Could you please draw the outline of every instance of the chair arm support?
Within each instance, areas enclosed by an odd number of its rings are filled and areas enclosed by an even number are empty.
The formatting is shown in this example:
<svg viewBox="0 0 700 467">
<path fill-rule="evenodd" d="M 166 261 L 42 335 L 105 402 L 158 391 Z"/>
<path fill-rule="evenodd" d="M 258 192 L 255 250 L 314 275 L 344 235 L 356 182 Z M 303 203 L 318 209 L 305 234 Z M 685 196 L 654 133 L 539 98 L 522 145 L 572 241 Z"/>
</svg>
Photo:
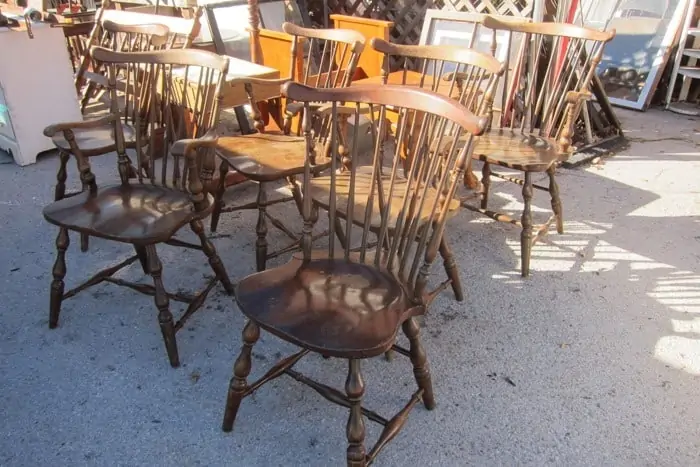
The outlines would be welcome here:
<svg viewBox="0 0 700 467">
<path fill-rule="evenodd" d="M 209 130 L 206 134 L 198 138 L 188 139 L 182 139 L 174 142 L 171 148 L 171 153 L 175 156 L 188 156 L 192 154 L 196 154 L 196 150 L 200 148 L 212 148 L 216 147 L 219 138 L 218 129 L 214 128 Z"/>
<path fill-rule="evenodd" d="M 319 117 L 325 117 L 331 115 L 333 108 L 332 104 L 325 104 L 316 109 L 315 114 Z M 353 115 L 357 109 L 355 107 L 347 106 L 337 106 L 336 109 L 339 115 Z M 371 114 L 371 107 L 367 105 L 363 105 L 365 106 L 360 106 L 359 110 L 360 114 Z"/>
<path fill-rule="evenodd" d="M 581 92 L 573 91 L 569 91 L 566 96 L 566 102 L 569 104 L 577 104 L 583 101 L 588 100 L 592 97 L 591 93 L 587 91 L 579 91 Z"/>
<path fill-rule="evenodd" d="M 97 128 L 113 122 L 121 116 L 114 114 L 109 114 L 109 115 L 95 119 L 73 122 L 58 123 L 56 124 L 50 125 L 44 129 L 43 134 L 47 137 L 51 138 L 60 132 Z"/>
</svg>

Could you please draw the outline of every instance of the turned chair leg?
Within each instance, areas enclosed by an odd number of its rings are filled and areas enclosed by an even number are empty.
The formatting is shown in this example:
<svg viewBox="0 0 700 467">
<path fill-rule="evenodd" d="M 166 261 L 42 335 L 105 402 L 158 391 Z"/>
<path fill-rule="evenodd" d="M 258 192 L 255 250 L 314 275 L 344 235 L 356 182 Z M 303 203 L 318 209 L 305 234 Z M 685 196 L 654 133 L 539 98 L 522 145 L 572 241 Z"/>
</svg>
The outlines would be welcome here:
<svg viewBox="0 0 700 467">
<path fill-rule="evenodd" d="M 549 190 L 551 198 L 551 206 L 556 218 L 556 226 L 558 234 L 563 234 L 564 232 L 562 202 L 561 204 L 559 188 L 555 178 L 556 172 L 556 168 L 553 164 L 548 170 L 549 180 Z"/>
<path fill-rule="evenodd" d="M 222 210 L 224 206 L 224 199 L 223 201 L 226 185 L 226 177 L 229 171 L 229 164 L 225 161 L 221 161 L 219 168 L 219 180 L 214 196 L 214 202 L 213 211 L 212 211 L 210 228 L 211 232 L 216 232 Z"/>
<path fill-rule="evenodd" d="M 135 251 L 138 257 L 140 263 L 145 274 L 149 274 L 148 257 L 145 247 L 141 245 L 133 245 Z"/>
<path fill-rule="evenodd" d="M 53 329 L 57 327 L 63 298 L 65 285 L 64 280 L 67 270 L 66 271 L 65 254 L 70 242 L 67 228 L 60 228 L 56 239 L 57 257 L 52 270 L 53 279 L 51 284 L 50 293 L 50 305 L 49 328 Z"/>
<path fill-rule="evenodd" d="M 81 232 L 80 237 L 80 246 L 81 252 L 87 252 L 89 249 L 89 235 Z"/>
<path fill-rule="evenodd" d="M 202 220 L 195 220 L 190 223 L 190 226 L 193 232 L 199 237 L 202 247 L 202 249 L 209 261 L 209 263 L 217 278 L 221 283 L 225 290 L 229 295 L 233 295 L 234 289 L 223 263 L 216 250 L 213 244 L 207 237 L 204 232 L 204 226 Z"/>
<path fill-rule="evenodd" d="M 346 431 L 348 443 L 347 454 L 347 467 L 364 467 L 367 465 L 366 458 L 366 453 L 364 445 L 365 433 L 365 425 L 362 412 L 362 399 L 365 388 L 360 366 L 361 360 L 357 359 L 349 359 L 349 370 L 345 385 L 345 389 L 350 406 L 350 413 Z"/>
<path fill-rule="evenodd" d="M 173 316 L 169 309 L 169 299 L 162 281 L 162 264 L 158 257 L 155 245 L 149 245 L 145 247 L 147 256 L 148 270 L 154 281 L 155 293 L 154 301 L 159 312 L 158 318 L 167 353 L 171 366 L 175 368 L 180 365 L 175 333 L 175 329 Z"/>
<path fill-rule="evenodd" d="M 531 203 L 533 195 L 531 172 L 525 172 L 524 181 L 522 192 L 524 207 L 521 219 L 521 224 L 522 228 L 521 235 L 521 273 L 522 277 L 529 277 L 530 261 L 533 233 L 533 229 L 531 209 Z"/>
<path fill-rule="evenodd" d="M 268 243 L 266 238 L 268 230 L 266 220 L 267 195 L 264 183 L 260 182 L 257 199 L 258 213 L 258 219 L 256 227 L 256 233 L 257 237 L 256 242 L 256 266 L 258 272 L 265 270 L 266 266 L 268 247 Z"/>
<path fill-rule="evenodd" d="M 222 427 L 223 432 L 231 432 L 242 400 L 248 387 L 247 382 L 247 378 L 250 373 L 252 365 L 251 356 L 253 347 L 260 337 L 260 329 L 258 325 L 249 320 L 244 328 L 242 335 L 243 341 L 243 345 L 241 351 L 234 364 L 233 371 L 233 376 L 230 381 Z"/>
<path fill-rule="evenodd" d="M 92 96 L 96 89 L 96 83 L 89 81 L 85 87 L 83 91 L 83 95 L 81 99 L 80 105 L 81 113 L 85 113 L 86 108 L 91 96 Z"/>
<path fill-rule="evenodd" d="M 491 180 L 490 182 L 491 173 L 490 164 L 487 162 L 483 162 L 482 171 L 482 188 L 481 205 L 481 209 L 488 209 L 488 204 L 489 198 L 490 186 Z"/>
<path fill-rule="evenodd" d="M 451 285 L 457 301 L 460 302 L 464 301 L 464 295 L 460 277 L 459 276 L 459 272 L 452 252 L 443 235 L 439 248 L 439 252 L 443 259 L 444 268 L 448 277 L 451 281 Z"/>
<path fill-rule="evenodd" d="M 436 405 L 432 382 L 427 356 L 419 338 L 420 328 L 415 318 L 411 318 L 403 323 L 402 328 L 404 333 L 407 337 L 410 345 L 409 349 L 410 357 L 413 367 L 414 376 L 419 388 L 423 390 L 422 398 L 425 407 L 429 410 L 434 409 Z"/>
</svg>

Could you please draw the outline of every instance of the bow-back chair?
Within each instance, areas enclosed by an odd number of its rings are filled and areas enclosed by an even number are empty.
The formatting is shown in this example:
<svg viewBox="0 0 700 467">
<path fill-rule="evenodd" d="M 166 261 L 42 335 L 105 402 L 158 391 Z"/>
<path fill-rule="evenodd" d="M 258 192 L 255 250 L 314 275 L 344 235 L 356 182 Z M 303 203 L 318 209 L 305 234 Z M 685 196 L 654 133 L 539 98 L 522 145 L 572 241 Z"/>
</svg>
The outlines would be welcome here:
<svg viewBox="0 0 700 467">
<path fill-rule="evenodd" d="M 210 215 L 213 200 L 203 189 L 201 172 L 211 177 L 215 157 L 206 147 L 215 144 L 214 130 L 218 122 L 222 88 L 229 64 L 229 59 L 203 50 L 178 50 L 126 53 L 95 47 L 90 53 L 107 67 L 111 109 L 109 115 L 95 120 L 54 125 L 45 130 L 46 135 L 62 135 L 67 140 L 87 190 L 63 197 L 46 207 L 43 212 L 45 219 L 60 228 L 56 242 L 57 253 L 51 286 L 49 328 L 56 328 L 63 301 L 87 288 L 105 281 L 121 285 L 155 297 L 159 322 L 170 363 L 174 368 L 180 364 L 175 334 L 202 304 L 218 280 L 232 294 L 233 287 L 214 246 L 205 235 L 202 220 Z M 65 293 L 66 261 L 70 231 L 133 245 L 136 254 L 119 263 L 96 274 L 83 284 Z M 162 280 L 162 265 L 155 248 L 159 243 L 202 250 L 207 257 L 215 276 L 200 294 L 167 293 Z M 76 134 L 106 125 L 113 131 L 116 148 L 119 183 L 99 186 L 90 167 L 90 158 L 95 155 L 78 148 Z M 143 92 L 131 93 L 128 105 L 148 111 L 134 113 L 134 127 L 144 131 L 132 130 L 122 118 L 117 96 L 117 76 L 123 68 L 130 77 L 139 69 L 144 79 L 138 84 Z M 144 272 L 152 276 L 154 286 L 114 278 L 114 273 L 139 260 Z M 200 244 L 191 244 L 176 238 L 176 234 L 187 224 L 198 237 Z M 176 323 L 170 310 L 170 300 L 188 303 L 187 309 Z M 138 171 L 135 179 L 131 178 L 130 161 L 127 150 L 133 148 L 140 167 L 148 167 L 148 171 Z M 191 149 L 195 142 L 201 146 L 199 150 Z"/>
<path fill-rule="evenodd" d="M 465 47 L 428 45 L 424 46 L 402 45 L 394 44 L 374 37 L 370 42 L 371 47 L 384 55 L 382 74 L 382 85 L 393 84 L 429 90 L 451 97 L 478 115 L 484 115 L 490 120 L 494 94 L 504 67 L 497 59 L 492 56 Z M 423 114 L 416 112 L 407 113 L 409 130 L 395 143 L 400 146 L 405 170 L 409 172 L 413 154 L 423 150 L 417 146 L 419 134 L 416 130 L 421 125 Z M 443 260 L 445 269 L 457 301 L 464 301 L 464 293 L 452 252 L 444 235 L 439 250 Z M 398 113 L 389 111 L 390 119 L 394 125 L 401 125 L 398 121 Z M 391 63 L 399 64 L 399 71 L 392 72 Z M 411 70 L 411 64 L 415 66 L 417 70 Z M 465 170 L 470 170 L 470 163 Z"/>
<path fill-rule="evenodd" d="M 267 382 L 285 374 L 309 386 L 329 401 L 350 409 L 347 425 L 347 466 L 368 466 L 403 426 L 411 409 L 420 401 L 430 411 L 436 404 L 426 355 L 419 338 L 419 326 L 415 318 L 425 313 L 435 295 L 427 290 L 427 278 L 441 242 L 449 212 L 458 202 L 454 196 L 470 156 L 471 144 L 460 146 L 455 138 L 442 154 L 443 160 L 430 150 L 428 140 L 441 141 L 450 126 L 455 136 L 481 134 L 487 119 L 476 117 L 459 102 L 429 91 L 398 86 L 361 85 L 335 89 L 316 89 L 289 82 L 283 91 L 286 96 L 305 105 L 303 128 L 308 147 L 302 182 L 303 216 L 302 252 L 297 252 L 287 264 L 248 276 L 238 284 L 235 295 L 239 308 L 248 319 L 243 332 L 243 347 L 235 362 L 224 414 L 223 431 L 231 431 L 242 399 L 253 394 Z M 362 406 L 365 387 L 361 369 L 362 361 L 382 354 L 392 348 L 410 358 L 418 388 L 403 409 L 389 420 Z M 327 175 L 314 177 L 311 106 L 319 101 L 331 106 L 331 125 L 335 131 L 349 109 L 354 128 L 358 128 L 363 106 L 372 106 L 380 115 L 374 133 L 372 148 L 367 155 L 358 154 L 360 131 L 352 130 L 352 164 L 342 172 L 338 131 L 331 132 L 331 169 Z M 398 149 L 385 152 L 384 139 L 379 137 L 387 125 L 385 114 L 389 106 L 404 116 L 416 110 L 426 115 L 417 131 L 419 144 L 409 173 L 403 176 Z M 255 383 L 246 382 L 252 367 L 251 352 L 261 333 L 261 329 L 299 347 L 298 352 L 280 361 Z M 343 392 L 313 380 L 294 369 L 294 365 L 309 352 L 347 360 L 349 368 Z M 331 231 L 336 216 L 347 220 L 346 246 L 337 245 L 332 231 L 326 248 L 314 249 L 312 232 L 320 208 L 327 211 Z M 372 450 L 365 449 L 365 417 L 385 426 Z M 409 349 L 394 344 L 400 328 L 408 336 Z M 397 132 L 402 135 L 409 130 L 408 118 L 403 118 Z"/>
<path fill-rule="evenodd" d="M 558 233 L 564 233 L 563 212 L 559 189 L 555 176 L 558 163 L 567 159 L 571 153 L 576 121 L 583 104 L 590 96 L 588 88 L 596 68 L 602 57 L 605 44 L 614 37 L 615 31 L 601 31 L 568 24 L 557 23 L 505 22 L 487 16 L 482 25 L 494 31 L 494 42 L 497 31 L 510 31 L 509 48 L 520 42 L 520 49 L 515 64 L 507 67 L 513 75 L 501 97 L 500 112 L 493 115 L 489 131 L 479 138 L 473 157 L 483 162 L 482 173 L 482 189 L 479 207 L 464 202 L 465 207 L 500 221 L 512 223 L 521 226 L 521 273 L 524 278 L 529 275 L 532 246 L 555 224 Z M 492 176 L 521 185 L 524 208 L 519 221 L 503 213 L 488 210 L 490 180 Z M 549 192 L 553 214 L 543 225 L 534 227 L 531 210 L 533 189 Z M 493 171 L 493 164 L 524 173 L 522 178 Z M 549 179 L 548 187 L 533 183 L 533 174 L 546 173 Z M 510 49 L 506 56 L 511 57 Z"/>
<path fill-rule="evenodd" d="M 168 31 L 165 41 L 160 45 L 159 49 L 180 49 L 188 48 L 201 29 L 200 19 L 202 14 L 202 7 L 195 8 L 190 18 L 182 18 L 123 10 L 112 9 L 109 4 L 103 4 L 102 8 L 97 10 L 94 26 L 85 46 L 85 52 L 82 57 L 79 67 L 75 75 L 75 83 L 76 89 L 81 98 L 81 109 L 85 111 L 86 106 L 94 96 L 101 96 L 100 91 L 104 89 L 104 73 L 99 73 L 99 66 L 95 66 L 89 52 L 92 46 L 101 46 L 122 51 L 146 51 L 154 48 L 142 41 L 136 41 L 135 44 L 124 43 L 123 38 L 115 43 L 125 45 L 118 49 L 114 48 L 111 38 L 114 34 L 104 30 L 104 25 L 108 22 L 124 27 L 150 25 L 158 25 L 165 26 Z"/>
<path fill-rule="evenodd" d="M 211 231 L 216 232 L 221 213 L 250 209 L 258 209 L 258 218 L 256 226 L 256 266 L 258 271 L 264 270 L 268 260 L 299 248 L 299 236 L 267 210 L 269 206 L 293 200 L 301 210 L 301 193 L 296 178 L 303 173 L 306 153 L 304 136 L 291 134 L 292 118 L 303 114 L 304 107 L 287 97 L 283 101 L 284 111 L 279 113 L 278 119 L 284 118 L 283 130 L 266 132 L 255 95 L 264 94 L 258 90 L 265 86 L 278 86 L 290 80 L 320 88 L 344 87 L 349 85 L 364 47 L 364 37 L 358 32 L 340 29 L 308 29 L 284 22 L 283 30 L 295 38 L 292 42 L 290 78 L 280 80 L 240 79 L 236 82 L 245 86 L 257 133 L 246 135 L 219 138 L 216 153 L 221 159 L 219 183 L 215 196 L 215 205 L 211 221 Z M 246 204 L 225 206 L 224 200 L 226 175 L 231 167 L 250 180 L 258 183 L 258 195 L 255 202 Z M 314 166 L 314 173 L 318 173 L 329 166 L 330 122 L 328 112 L 315 105 L 310 107 L 314 121 L 315 155 L 319 156 Z M 290 243 L 276 251 L 268 252 L 268 221 L 291 239 Z M 268 201 L 267 188 L 269 182 L 286 181 L 292 195 Z M 302 40 L 308 45 L 308 52 L 302 63 L 297 63 L 297 48 L 302 46 Z M 344 137 L 344 128 L 340 128 L 340 138 Z M 340 153 L 348 154 L 343 148 Z M 313 52 L 320 51 L 320 57 Z"/>
<path fill-rule="evenodd" d="M 112 126 L 108 121 L 102 125 L 76 128 L 73 132 L 73 142 L 69 143 L 60 131 L 46 135 L 51 137 L 59 152 L 60 167 L 58 173 L 58 182 L 55 192 L 55 200 L 63 198 L 65 194 L 66 167 L 71 153 L 74 149 L 82 152 L 84 157 L 92 157 L 113 152 L 117 149 Z M 169 32 L 167 27 L 155 24 L 147 25 L 122 25 L 109 21 L 103 21 L 101 26 L 103 33 L 100 44 L 104 47 L 125 52 L 160 49 L 164 45 Z M 103 65 L 93 61 L 94 72 L 87 72 L 83 75 L 88 82 L 88 88 L 94 90 L 97 85 L 107 90 L 107 79 L 103 70 L 99 71 Z M 132 131 L 132 127 L 128 125 L 126 135 L 126 145 L 132 145 L 136 142 Z M 81 251 L 87 251 L 89 244 L 88 234 L 81 234 Z M 120 86 L 120 90 L 126 92 L 125 101 L 130 102 L 129 93 L 136 91 L 132 81 L 131 90 Z M 84 178 L 85 174 L 81 173 L 82 191 L 86 190 L 88 181 Z M 124 114 L 125 119 L 133 118 L 133 108 L 127 110 Z M 125 80 L 123 75 L 125 70 L 120 68 L 119 81 L 122 85 Z M 135 177 L 136 169 L 130 165 L 130 174 Z M 133 78 L 139 78 L 137 73 Z"/>
</svg>

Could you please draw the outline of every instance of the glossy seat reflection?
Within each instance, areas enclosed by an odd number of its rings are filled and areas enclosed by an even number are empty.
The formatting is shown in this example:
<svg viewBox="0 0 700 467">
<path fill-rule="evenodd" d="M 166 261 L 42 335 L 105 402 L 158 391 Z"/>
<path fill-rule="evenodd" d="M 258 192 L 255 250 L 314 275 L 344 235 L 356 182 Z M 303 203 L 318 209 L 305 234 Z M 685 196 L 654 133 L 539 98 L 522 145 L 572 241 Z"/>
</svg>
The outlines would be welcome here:
<svg viewBox="0 0 700 467">
<path fill-rule="evenodd" d="M 268 331 L 296 344 L 328 355 L 341 357 L 350 354 L 368 357 L 381 354 L 394 339 L 405 305 L 405 296 L 399 283 L 393 276 L 370 265 L 337 258 L 317 256 L 305 263 L 298 253 L 291 262 L 282 267 L 264 271 L 245 278 L 237 287 L 236 295 L 240 308 L 246 315 Z"/>
</svg>

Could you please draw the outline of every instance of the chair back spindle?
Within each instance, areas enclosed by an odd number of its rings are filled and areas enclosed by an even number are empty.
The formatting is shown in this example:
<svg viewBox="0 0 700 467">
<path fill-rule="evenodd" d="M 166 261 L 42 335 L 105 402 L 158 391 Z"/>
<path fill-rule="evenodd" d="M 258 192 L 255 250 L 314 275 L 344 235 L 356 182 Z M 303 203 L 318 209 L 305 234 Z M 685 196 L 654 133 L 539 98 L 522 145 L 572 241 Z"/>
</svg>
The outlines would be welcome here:
<svg viewBox="0 0 700 467">
<path fill-rule="evenodd" d="M 506 30 L 511 32 L 510 46 L 520 43 L 520 49 L 515 64 L 508 67 L 513 73 L 512 85 L 502 95 L 502 114 L 494 126 L 528 134 L 557 139 L 563 152 L 567 152 L 571 144 L 574 124 L 582 103 L 588 94 L 588 87 L 595 71 L 602 58 L 605 44 L 614 37 L 616 31 L 601 31 L 569 24 L 556 23 L 504 22 L 488 16 L 483 22 L 484 26 L 494 31 L 494 35 L 499 31 Z M 510 49 L 507 55 L 510 61 Z"/>
<path fill-rule="evenodd" d="M 140 167 L 147 167 L 146 176 L 139 170 L 137 182 L 157 184 L 188 192 L 201 201 L 203 177 L 210 178 L 213 172 L 213 153 L 202 148 L 203 154 L 194 154 L 184 158 L 179 154 L 171 153 L 170 149 L 175 141 L 200 137 L 214 129 L 218 123 L 224 78 L 228 71 L 229 58 L 199 50 L 171 50 L 129 53 L 112 51 L 96 46 L 92 51 L 94 57 L 107 67 L 111 100 L 111 113 L 121 115 L 118 104 L 117 77 L 120 69 L 126 70 L 127 88 L 136 90 L 127 94 L 126 108 L 142 109 L 133 113 L 133 119 L 115 119 L 114 127 L 120 176 L 123 184 L 130 183 L 128 176 L 129 159 L 126 150 L 133 147 Z M 135 139 L 129 146 L 125 137 L 126 128 L 133 124 Z M 140 81 L 131 81 L 138 76 Z"/>
<path fill-rule="evenodd" d="M 304 130 L 309 154 L 313 151 L 312 118 L 308 117 L 311 103 L 322 102 L 331 107 L 331 169 L 328 176 L 313 178 L 310 156 L 306 161 L 303 185 L 303 218 L 302 249 L 305 261 L 312 259 L 312 228 L 317 219 L 314 203 L 327 210 L 329 218 L 329 257 L 343 257 L 347 260 L 368 263 L 391 272 L 410 289 L 410 295 L 419 302 L 423 302 L 430 267 L 438 251 L 451 203 L 456 202 L 455 193 L 471 154 L 474 136 L 482 133 L 487 122 L 486 118 L 476 116 L 460 103 L 434 92 L 392 85 L 383 86 L 362 85 L 330 90 L 313 89 L 296 83 L 288 83 L 282 92 L 289 98 L 305 104 Z M 352 142 L 352 159 L 356 162 L 346 171 L 339 170 L 337 129 L 341 118 L 339 109 L 344 106 L 343 117 L 353 108 L 351 119 L 355 129 L 352 136 L 355 141 L 359 138 L 360 116 L 369 104 L 377 115 L 375 135 L 387 130 L 386 109 L 395 109 L 404 117 L 399 120 L 398 135 L 411 131 L 407 113 L 421 112 L 424 116 L 417 131 L 418 150 L 408 173 L 404 175 L 399 171 L 400 151 L 398 146 L 387 151 L 383 138 L 373 138 L 373 146 L 369 154 L 359 154 L 357 141 Z M 339 250 L 335 244 L 336 227 L 341 219 L 346 223 L 344 244 Z M 439 157 L 431 148 L 430 140 L 442 144 L 450 131 L 454 136 Z"/>
</svg>

